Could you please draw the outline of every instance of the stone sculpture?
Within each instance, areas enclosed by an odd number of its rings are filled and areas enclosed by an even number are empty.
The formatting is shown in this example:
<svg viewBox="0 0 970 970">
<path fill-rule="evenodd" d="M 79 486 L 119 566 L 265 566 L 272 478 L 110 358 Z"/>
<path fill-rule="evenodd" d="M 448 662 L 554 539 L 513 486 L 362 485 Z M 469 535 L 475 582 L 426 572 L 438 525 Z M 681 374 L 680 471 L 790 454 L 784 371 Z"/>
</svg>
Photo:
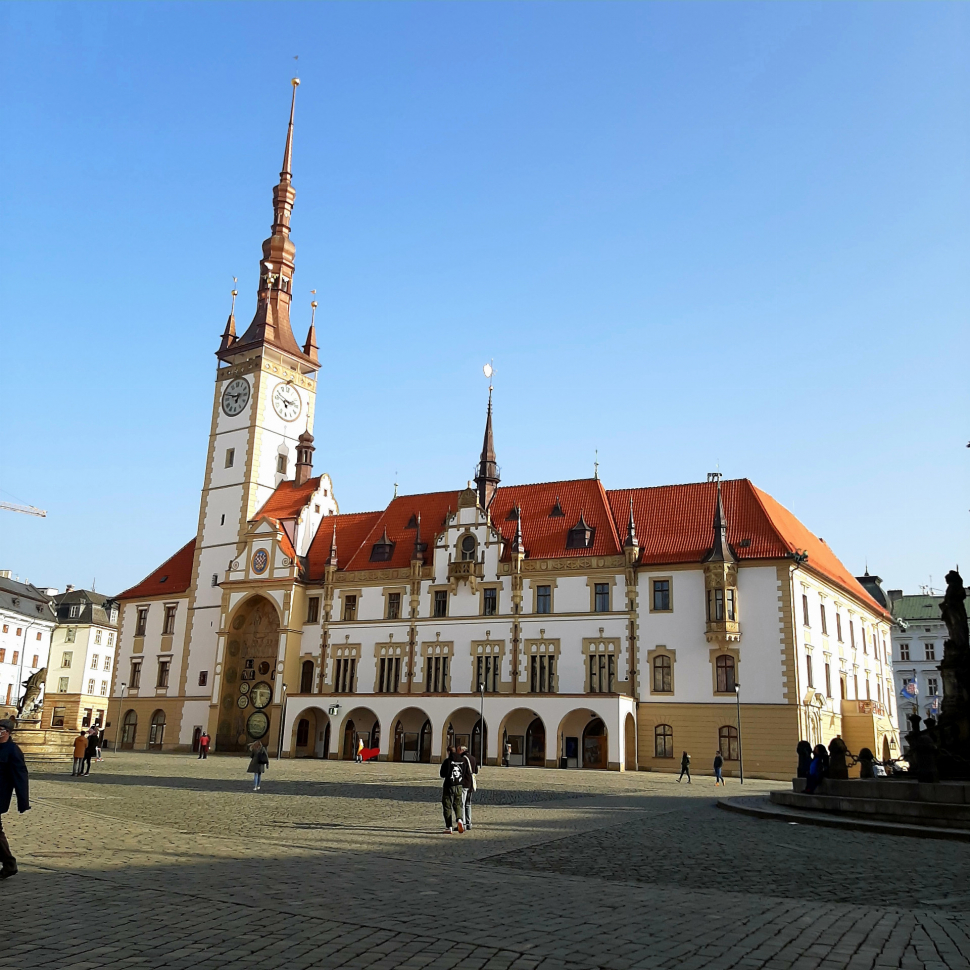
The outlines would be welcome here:
<svg viewBox="0 0 970 970">
<path fill-rule="evenodd" d="M 829 760 L 828 777 L 834 780 L 848 780 L 848 767 L 846 757 L 848 751 L 847 747 L 841 737 L 837 736 L 829 743 L 828 749 L 829 753 Z"/>
<path fill-rule="evenodd" d="M 943 659 L 940 665 L 943 690 L 940 716 L 937 731 L 940 749 L 939 760 L 940 776 L 946 779 L 970 779 L 970 637 L 966 607 L 966 591 L 961 576 L 955 569 L 946 575 L 947 588 L 940 608 L 949 636 L 945 642 Z"/>
<path fill-rule="evenodd" d="M 47 674 L 47 668 L 44 667 L 28 677 L 23 683 L 25 692 L 18 705 L 17 719 L 26 719 L 32 717 L 41 705 L 41 697 Z"/>
</svg>

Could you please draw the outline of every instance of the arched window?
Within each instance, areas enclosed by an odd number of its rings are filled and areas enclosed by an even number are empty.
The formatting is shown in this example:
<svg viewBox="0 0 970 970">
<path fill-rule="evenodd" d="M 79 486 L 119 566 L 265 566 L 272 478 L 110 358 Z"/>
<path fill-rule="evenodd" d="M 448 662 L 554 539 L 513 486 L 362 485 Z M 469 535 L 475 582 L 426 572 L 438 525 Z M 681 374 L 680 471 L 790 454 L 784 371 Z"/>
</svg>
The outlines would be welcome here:
<svg viewBox="0 0 970 970">
<path fill-rule="evenodd" d="M 719 749 L 722 756 L 726 761 L 735 761 L 739 759 L 738 750 L 738 732 L 735 726 L 726 725 L 719 728 Z"/>
<path fill-rule="evenodd" d="M 300 693 L 305 694 L 312 693 L 313 687 L 314 664 L 312 660 L 308 660 L 303 662 L 301 670 L 301 674 Z"/>
<path fill-rule="evenodd" d="M 380 748 L 380 725 L 379 721 L 375 721 L 372 729 L 369 748 Z"/>
<path fill-rule="evenodd" d="M 654 658 L 653 665 L 653 688 L 654 692 L 672 692 L 672 667 L 670 656 L 661 655 Z"/>
<path fill-rule="evenodd" d="M 296 743 L 296 747 L 307 747 L 309 740 L 309 720 L 305 718 L 301 718 L 298 724 L 297 730 Z"/>
<path fill-rule="evenodd" d="M 129 749 L 133 748 L 137 731 L 137 713 L 133 710 L 128 710 L 124 717 L 122 729 L 121 747 Z"/>
<path fill-rule="evenodd" d="M 736 682 L 735 667 L 735 661 L 733 657 L 729 655 L 720 655 L 716 657 L 716 681 L 718 693 L 734 693 Z"/>
<path fill-rule="evenodd" d="M 461 539 L 460 546 L 461 557 L 462 561 L 471 561 L 476 559 L 477 542 L 474 536 L 468 534 Z"/>
<path fill-rule="evenodd" d="M 674 754 L 673 741 L 673 731 L 671 726 L 667 724 L 660 724 L 655 726 L 654 732 L 655 736 L 655 757 L 660 758 L 673 758 Z"/>
<path fill-rule="evenodd" d="M 431 759 L 432 739 L 432 726 L 430 720 L 426 719 L 421 728 L 419 742 L 419 759 L 421 763 L 430 763 Z"/>
<path fill-rule="evenodd" d="M 150 725 L 149 748 L 161 748 L 163 742 L 166 719 L 165 712 L 160 709 L 153 713 Z"/>
</svg>

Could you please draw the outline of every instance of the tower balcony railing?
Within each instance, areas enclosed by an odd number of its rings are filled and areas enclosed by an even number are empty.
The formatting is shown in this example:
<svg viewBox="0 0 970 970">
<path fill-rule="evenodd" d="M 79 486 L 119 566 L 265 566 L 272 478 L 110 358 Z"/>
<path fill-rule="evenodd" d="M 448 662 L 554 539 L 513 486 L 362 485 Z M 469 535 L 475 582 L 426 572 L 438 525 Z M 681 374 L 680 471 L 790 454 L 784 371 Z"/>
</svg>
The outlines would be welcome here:
<svg viewBox="0 0 970 970">
<path fill-rule="evenodd" d="M 450 562 L 448 566 L 448 576 L 449 580 L 459 580 L 473 578 L 480 579 L 484 578 L 484 563 L 476 560 L 460 560 Z"/>
</svg>

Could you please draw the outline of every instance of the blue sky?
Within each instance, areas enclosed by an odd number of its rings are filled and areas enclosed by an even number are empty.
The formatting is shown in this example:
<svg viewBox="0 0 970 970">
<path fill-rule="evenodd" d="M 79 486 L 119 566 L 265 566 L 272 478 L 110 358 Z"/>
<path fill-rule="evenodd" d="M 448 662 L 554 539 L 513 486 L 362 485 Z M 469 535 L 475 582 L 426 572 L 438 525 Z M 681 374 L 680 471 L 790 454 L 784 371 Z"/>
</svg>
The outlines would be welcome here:
<svg viewBox="0 0 970 970">
<path fill-rule="evenodd" d="M 910 592 L 959 562 L 968 573 L 970 227 L 970 7 L 958 4 L 4 4 L 0 7 L 2 258 L 6 280 L 2 323 L 2 497 L 47 508 L 46 520 L 0 512 L 0 566 L 38 583 L 89 585 L 113 593 L 138 580 L 195 533 L 211 409 L 215 357 L 234 275 L 239 277 L 238 321 L 252 316 L 260 243 L 268 232 L 294 68 L 300 77 L 294 157 L 295 328 L 302 339 L 315 287 L 322 366 L 316 426 L 317 468 L 331 473 L 343 512 L 383 507 L 393 492 L 461 487 L 480 449 L 487 386 L 480 367 L 494 357 L 496 444 L 506 483 L 590 476 L 596 449 L 607 487 L 698 481 L 718 465 L 727 477 L 748 477 L 791 509 L 857 573 L 869 569 Z"/>
</svg>

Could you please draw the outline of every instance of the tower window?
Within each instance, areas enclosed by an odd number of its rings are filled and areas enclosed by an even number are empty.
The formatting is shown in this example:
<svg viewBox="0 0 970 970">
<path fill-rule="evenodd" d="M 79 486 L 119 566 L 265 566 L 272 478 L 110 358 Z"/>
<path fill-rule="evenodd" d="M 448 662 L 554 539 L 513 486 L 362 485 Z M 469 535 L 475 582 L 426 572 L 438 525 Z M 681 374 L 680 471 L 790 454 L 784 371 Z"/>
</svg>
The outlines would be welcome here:
<svg viewBox="0 0 970 970">
<path fill-rule="evenodd" d="M 225 523 L 225 514 L 222 514 L 221 516 L 220 525 L 224 525 Z"/>
<path fill-rule="evenodd" d="M 483 614 L 486 616 L 494 616 L 497 612 L 497 590 L 494 588 L 486 588 L 483 592 Z"/>
<path fill-rule="evenodd" d="M 277 455 L 277 473 L 282 474 L 286 474 L 287 468 L 287 455 Z"/>
<path fill-rule="evenodd" d="M 234 458 L 235 448 L 230 448 L 226 450 L 225 457 L 225 467 L 228 468 L 232 467 L 234 463 Z"/>
</svg>

